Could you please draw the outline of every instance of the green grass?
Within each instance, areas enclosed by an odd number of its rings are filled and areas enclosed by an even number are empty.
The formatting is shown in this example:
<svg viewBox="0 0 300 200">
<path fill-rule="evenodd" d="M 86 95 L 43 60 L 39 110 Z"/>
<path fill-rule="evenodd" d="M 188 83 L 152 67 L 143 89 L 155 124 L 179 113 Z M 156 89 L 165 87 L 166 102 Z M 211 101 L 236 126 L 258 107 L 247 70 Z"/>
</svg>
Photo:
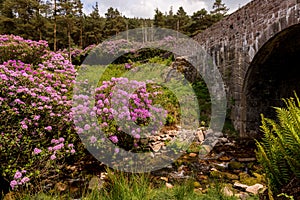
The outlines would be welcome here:
<svg viewBox="0 0 300 200">
<path fill-rule="evenodd" d="M 81 198 L 83 200 L 153 200 L 236 200 L 239 198 L 233 197 L 228 197 L 223 195 L 222 191 L 223 185 L 221 184 L 212 184 L 212 188 L 208 189 L 206 193 L 201 193 L 193 191 L 195 190 L 192 179 L 182 183 L 183 184 L 174 184 L 174 188 L 166 188 L 164 180 L 156 181 L 148 174 L 133 174 L 122 172 L 114 171 L 107 169 L 108 175 L 108 179 L 101 190 L 96 189 L 91 191 L 87 190 L 84 192 Z M 72 197 L 67 194 L 60 194 L 56 193 L 50 194 L 41 193 L 34 195 L 28 195 L 26 194 L 20 195 L 18 199 L 31 200 L 31 199 L 40 200 L 57 200 L 72 199 Z M 259 198 L 255 196 L 248 198 L 253 200 Z"/>
<path fill-rule="evenodd" d="M 161 105 L 168 113 L 166 121 L 166 125 L 170 125 L 179 124 L 182 118 L 197 119 L 199 121 L 205 121 L 208 125 L 211 111 L 211 106 L 209 93 L 204 82 L 199 82 L 192 84 L 183 82 L 184 78 L 182 74 L 172 74 L 175 76 L 166 82 L 165 80 L 169 72 L 169 67 L 172 61 L 171 59 L 164 59 L 159 57 L 155 57 L 150 59 L 147 64 L 142 64 L 138 62 L 132 63 L 133 70 L 126 70 L 124 64 L 111 64 L 107 66 L 95 65 L 81 68 L 80 72 L 80 80 L 84 80 L 87 79 L 93 82 L 95 86 L 100 85 L 104 81 L 111 80 L 112 77 L 126 77 L 131 80 L 144 81 L 151 80 L 154 82 L 148 85 L 156 86 L 156 90 L 149 86 L 148 88 L 150 92 L 163 92 L 153 99 L 154 104 Z M 186 124 L 196 124 L 193 122 L 188 123 L 182 122 Z M 199 108 L 197 109 L 190 109 L 192 108 Z"/>
</svg>

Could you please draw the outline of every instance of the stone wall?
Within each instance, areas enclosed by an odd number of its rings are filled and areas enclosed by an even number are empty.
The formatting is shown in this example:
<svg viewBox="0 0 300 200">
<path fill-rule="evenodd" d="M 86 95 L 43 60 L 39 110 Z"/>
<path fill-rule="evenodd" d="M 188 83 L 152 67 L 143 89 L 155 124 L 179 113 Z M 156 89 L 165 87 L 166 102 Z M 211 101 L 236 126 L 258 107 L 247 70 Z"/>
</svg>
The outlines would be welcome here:
<svg viewBox="0 0 300 200">
<path fill-rule="evenodd" d="M 203 32 L 193 38 L 200 43 L 212 57 L 215 63 L 219 68 L 226 86 L 228 105 L 231 109 L 231 118 L 235 128 L 239 131 L 241 136 L 246 136 L 246 128 L 247 116 L 246 99 L 244 87 L 247 81 L 247 74 L 252 61 L 256 54 L 270 39 L 283 30 L 293 25 L 300 23 L 300 0 L 254 0 Z"/>
</svg>

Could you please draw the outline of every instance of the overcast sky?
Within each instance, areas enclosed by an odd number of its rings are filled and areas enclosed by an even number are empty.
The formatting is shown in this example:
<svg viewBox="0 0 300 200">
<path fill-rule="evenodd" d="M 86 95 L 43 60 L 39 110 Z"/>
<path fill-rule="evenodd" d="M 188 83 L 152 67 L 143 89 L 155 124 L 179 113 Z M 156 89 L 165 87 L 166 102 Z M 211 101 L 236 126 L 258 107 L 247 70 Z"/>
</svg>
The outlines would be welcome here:
<svg viewBox="0 0 300 200">
<path fill-rule="evenodd" d="M 109 7 L 117 8 L 121 13 L 127 17 L 134 17 L 153 18 L 154 14 L 154 10 L 157 8 L 164 13 L 169 11 L 172 5 L 173 9 L 173 12 L 176 13 L 179 7 L 182 6 L 188 15 L 192 15 L 196 11 L 200 10 L 204 8 L 211 11 L 214 0 L 125 0 L 82 0 L 84 6 L 84 10 L 87 15 L 93 10 L 91 6 L 94 6 L 96 2 L 98 2 L 100 13 L 103 17 Z M 230 7 L 229 13 L 230 13 L 241 7 L 252 0 L 222 0 L 229 9 Z"/>
</svg>

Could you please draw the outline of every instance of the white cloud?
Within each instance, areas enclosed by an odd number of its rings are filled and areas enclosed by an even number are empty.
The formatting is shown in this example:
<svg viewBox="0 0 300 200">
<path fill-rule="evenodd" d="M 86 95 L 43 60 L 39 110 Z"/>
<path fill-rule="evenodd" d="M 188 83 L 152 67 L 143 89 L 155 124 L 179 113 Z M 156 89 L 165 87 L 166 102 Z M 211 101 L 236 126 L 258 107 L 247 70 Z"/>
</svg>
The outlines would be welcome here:
<svg viewBox="0 0 300 200">
<path fill-rule="evenodd" d="M 127 17 L 138 17 L 153 18 L 154 14 L 154 10 L 157 8 L 164 13 L 169 11 L 172 5 L 173 9 L 173 12 L 176 13 L 179 7 L 182 6 L 188 15 L 192 15 L 194 11 L 195 12 L 204 8 L 207 10 L 211 10 L 214 0 L 126 0 L 128 1 L 121 0 L 82 0 L 84 7 L 84 12 L 88 14 L 93 11 L 92 7 L 98 1 L 100 13 L 103 17 L 109 7 L 117 8 L 121 13 Z M 252 0 L 239 0 L 235 1 L 231 0 L 222 0 L 229 9 L 230 7 L 230 13 L 234 11 L 238 8 L 242 6 L 251 1 Z"/>
</svg>

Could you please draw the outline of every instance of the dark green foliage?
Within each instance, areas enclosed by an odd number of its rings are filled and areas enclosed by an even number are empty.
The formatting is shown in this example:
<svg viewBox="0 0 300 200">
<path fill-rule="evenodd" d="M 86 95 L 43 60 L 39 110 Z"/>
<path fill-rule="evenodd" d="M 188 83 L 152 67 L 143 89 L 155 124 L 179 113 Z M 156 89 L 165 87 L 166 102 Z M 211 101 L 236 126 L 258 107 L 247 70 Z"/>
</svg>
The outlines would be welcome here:
<svg viewBox="0 0 300 200">
<path fill-rule="evenodd" d="M 208 125 L 209 123 L 211 112 L 211 105 L 210 96 L 206 83 L 202 79 L 198 81 L 191 84 L 194 90 L 198 100 L 198 102 L 200 113 L 200 119 L 198 120 L 206 122 Z"/>
<path fill-rule="evenodd" d="M 157 27 L 164 27 L 165 25 L 165 17 L 162 12 L 158 10 L 158 7 L 155 11 L 154 22 L 154 26 Z"/>
<path fill-rule="evenodd" d="M 126 29 L 126 24 L 125 20 L 121 15 L 121 14 L 117 9 L 113 9 L 111 6 L 107 11 L 107 13 L 105 13 L 106 19 L 104 28 L 104 32 L 106 36 L 112 36 L 117 34 L 122 31 L 125 31 Z"/>
<path fill-rule="evenodd" d="M 105 17 L 100 16 L 98 2 L 94 5 L 91 14 L 83 14 L 83 4 L 81 0 L 16 0 L 0 0 L 0 34 L 12 34 L 20 36 L 26 39 L 37 40 L 44 40 L 48 41 L 50 48 L 56 50 L 67 48 L 76 47 L 84 48 L 93 44 L 98 44 L 102 42 L 106 39 L 123 31 L 131 29 L 141 28 L 140 36 L 140 40 L 145 42 L 153 40 L 151 27 L 158 27 L 172 29 L 192 37 L 223 18 L 228 10 L 221 0 L 217 0 L 214 4 L 213 11 L 210 13 L 204 9 L 196 12 L 190 17 L 181 6 L 175 13 L 171 7 L 168 13 L 164 13 L 157 9 L 155 10 L 155 14 L 152 19 L 134 18 L 128 18 L 124 16 L 115 8 L 109 8 L 106 13 L 102 13 Z M 128 40 L 131 40 L 130 35 Z"/>
<path fill-rule="evenodd" d="M 216 22 L 217 21 L 218 21 L 222 19 L 227 13 L 229 9 L 228 9 L 222 1 L 223 0 L 215 0 L 214 4 L 213 5 L 213 11 L 211 11 L 212 16 Z"/>
<path fill-rule="evenodd" d="M 299 99 L 295 93 L 295 98 L 284 99 L 285 105 L 286 103 L 286 108 L 275 107 L 277 115 L 277 120 L 270 119 L 266 118 L 262 115 L 262 122 L 261 129 L 264 134 L 264 136 L 260 142 L 257 141 L 257 150 L 256 154 L 259 161 L 263 166 L 265 170 L 271 188 L 274 192 L 278 192 L 280 188 L 288 183 L 293 177 L 300 178 L 300 131 L 300 104 Z"/>
<path fill-rule="evenodd" d="M 159 56 L 164 58 L 168 58 L 170 56 L 174 57 L 173 56 L 173 54 L 164 50 L 159 49 L 147 48 L 143 48 L 138 50 L 134 53 L 127 53 L 117 58 L 113 63 L 114 64 L 118 64 L 127 63 L 129 60 L 133 62 L 138 62 L 144 63 L 148 61 L 149 61 L 149 59 Z M 168 57 L 164 57 L 167 56 L 169 56 Z"/>
</svg>

